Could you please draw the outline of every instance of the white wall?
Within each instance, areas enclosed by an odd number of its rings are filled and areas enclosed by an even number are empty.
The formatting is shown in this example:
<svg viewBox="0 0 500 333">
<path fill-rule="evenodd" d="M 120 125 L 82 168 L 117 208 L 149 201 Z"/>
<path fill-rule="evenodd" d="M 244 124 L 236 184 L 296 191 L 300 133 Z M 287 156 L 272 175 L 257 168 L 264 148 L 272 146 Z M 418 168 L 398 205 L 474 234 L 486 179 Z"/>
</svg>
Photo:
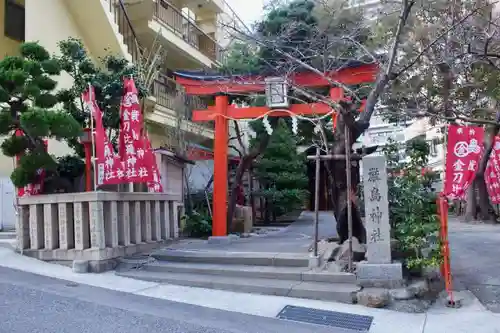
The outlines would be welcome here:
<svg viewBox="0 0 500 333">
<path fill-rule="evenodd" d="M 15 225 L 16 217 L 14 206 L 15 202 L 15 189 L 12 183 L 9 178 L 5 177 L 0 177 L 0 230 L 6 230 L 15 229 Z"/>
<path fill-rule="evenodd" d="M 26 20 L 25 35 L 27 41 L 37 41 L 48 50 L 51 54 L 59 54 L 57 43 L 70 37 L 79 38 L 85 43 L 82 32 L 77 25 L 63 0 L 26 0 Z M 59 156 L 64 155 L 71 151 L 65 143 L 54 140 L 49 140 L 48 147 L 50 153 Z M 70 87 L 72 84 L 72 80 L 70 76 L 64 73 L 59 77 L 57 89 Z"/>
<path fill-rule="evenodd" d="M 189 189 L 192 193 L 200 190 L 204 190 L 214 171 L 214 165 L 213 160 L 206 160 L 204 161 L 195 161 L 195 165 L 186 165 L 186 174 L 188 182 Z"/>
<path fill-rule="evenodd" d="M 57 52 L 57 42 L 70 37 L 74 37 L 79 38 L 81 35 L 79 29 L 72 21 L 72 17 L 67 10 L 63 0 L 25 0 L 25 19 L 26 23 L 25 28 L 25 41 L 37 41 L 51 53 Z M 0 177 L 9 177 L 14 167 L 13 159 L 0 154 Z M 49 152 L 57 156 L 65 155 L 69 149 L 66 144 L 53 140 L 49 140 Z M 58 84 L 59 87 L 65 87 L 71 84 L 71 79 L 67 76 L 63 75 Z"/>
</svg>

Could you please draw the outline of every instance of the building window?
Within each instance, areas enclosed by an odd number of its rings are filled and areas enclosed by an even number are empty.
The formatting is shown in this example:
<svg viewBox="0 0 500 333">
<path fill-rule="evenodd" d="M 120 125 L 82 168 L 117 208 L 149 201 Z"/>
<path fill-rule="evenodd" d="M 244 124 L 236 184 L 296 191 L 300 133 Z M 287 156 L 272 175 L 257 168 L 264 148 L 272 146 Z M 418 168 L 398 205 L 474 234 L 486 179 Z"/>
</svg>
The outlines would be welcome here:
<svg viewBox="0 0 500 333">
<path fill-rule="evenodd" d="M 25 10 L 23 6 L 18 4 L 13 0 L 5 0 L 4 23 L 4 32 L 5 36 L 18 41 L 25 41 Z"/>
<path fill-rule="evenodd" d="M 430 155 L 433 157 L 437 157 L 438 153 L 437 148 L 437 140 L 432 140 L 429 142 L 430 150 Z"/>
</svg>

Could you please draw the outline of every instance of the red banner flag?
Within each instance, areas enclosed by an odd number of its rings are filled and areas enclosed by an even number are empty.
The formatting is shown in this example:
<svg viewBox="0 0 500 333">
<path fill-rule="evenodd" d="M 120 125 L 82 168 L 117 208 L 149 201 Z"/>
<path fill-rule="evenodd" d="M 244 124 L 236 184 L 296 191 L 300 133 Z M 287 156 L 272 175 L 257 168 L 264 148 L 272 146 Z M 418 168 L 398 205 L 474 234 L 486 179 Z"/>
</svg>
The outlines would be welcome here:
<svg viewBox="0 0 500 333">
<path fill-rule="evenodd" d="M 89 89 L 82 94 L 82 99 L 84 100 L 86 108 L 94 119 L 94 133 L 95 157 L 96 179 L 97 185 L 114 185 L 127 182 L 122 162 L 115 152 L 113 146 L 108 137 L 105 131 L 102 119 L 103 115 L 99 107 L 96 103 L 94 89 L 93 87 L 89 87 Z"/>
<path fill-rule="evenodd" d="M 452 199 L 463 198 L 467 189 L 474 179 L 483 148 L 483 140 L 484 132 L 483 128 L 475 126 L 464 126 L 450 125 L 448 129 L 448 139 L 446 159 L 445 184 L 444 194 Z"/>
<path fill-rule="evenodd" d="M 493 204 L 500 204 L 500 137 L 496 136 L 494 140 L 492 149 L 490 157 L 485 172 L 485 181 L 488 191 L 491 200 Z"/>
<path fill-rule="evenodd" d="M 148 188 L 149 192 L 158 193 L 163 193 L 163 187 L 161 181 L 161 176 L 159 172 L 156 159 L 147 133 L 144 136 L 144 140 L 146 145 L 146 149 L 145 158 L 152 167 L 153 181 L 148 182 Z"/>
<path fill-rule="evenodd" d="M 119 151 L 121 159 L 124 164 L 126 181 L 132 183 L 145 183 L 154 181 L 152 169 L 151 160 L 146 154 L 146 146 L 142 131 L 143 120 L 138 97 L 138 92 L 133 79 L 125 78 L 124 80 L 125 94 L 122 99 L 120 110 L 120 120 Z"/>
<path fill-rule="evenodd" d="M 45 178 L 45 170 L 41 169 L 37 169 L 36 182 L 29 184 L 22 188 L 18 188 L 18 197 L 21 197 L 41 194 L 43 190 L 43 186 Z M 16 136 L 24 136 L 23 130 L 18 129 L 14 132 Z M 43 140 L 46 152 L 48 148 L 48 140 Z M 16 165 L 18 164 L 20 159 L 22 155 L 16 155 Z"/>
<path fill-rule="evenodd" d="M 500 185 L 497 173 L 494 169 L 490 163 L 488 163 L 488 165 L 485 171 L 485 182 L 487 187 L 488 193 L 493 204 L 496 204 L 500 203 Z"/>
</svg>

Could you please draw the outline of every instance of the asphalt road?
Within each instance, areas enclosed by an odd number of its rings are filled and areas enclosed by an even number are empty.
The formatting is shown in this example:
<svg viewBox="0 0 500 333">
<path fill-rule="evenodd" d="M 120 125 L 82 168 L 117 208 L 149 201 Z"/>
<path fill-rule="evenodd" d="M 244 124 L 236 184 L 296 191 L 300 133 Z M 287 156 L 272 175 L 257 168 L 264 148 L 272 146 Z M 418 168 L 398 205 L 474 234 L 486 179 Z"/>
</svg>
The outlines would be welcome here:
<svg viewBox="0 0 500 333">
<path fill-rule="evenodd" d="M 456 220 L 450 219 L 449 234 L 449 238 L 451 253 L 452 273 L 454 281 L 454 290 L 468 289 L 492 312 L 500 313 L 500 258 L 499 254 L 500 238 L 500 225 L 470 224 L 457 222 Z"/>
<path fill-rule="evenodd" d="M 129 294 L 83 285 L 0 267 L 0 333 L 122 333 L 151 333 L 160 332 L 183 333 L 254 333 L 258 332 L 275 333 L 327 333 L 346 333 L 351 331 L 286 321 L 212 309 Z"/>
</svg>

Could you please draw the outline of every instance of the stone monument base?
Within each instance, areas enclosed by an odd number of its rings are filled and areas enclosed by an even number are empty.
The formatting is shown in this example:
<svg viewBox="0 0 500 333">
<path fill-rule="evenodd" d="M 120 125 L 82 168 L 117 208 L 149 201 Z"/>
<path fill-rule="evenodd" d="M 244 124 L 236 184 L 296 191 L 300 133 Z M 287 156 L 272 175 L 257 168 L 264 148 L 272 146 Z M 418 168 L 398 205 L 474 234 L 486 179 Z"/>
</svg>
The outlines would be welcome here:
<svg viewBox="0 0 500 333">
<path fill-rule="evenodd" d="M 379 263 L 381 264 L 369 263 L 364 261 L 356 264 L 356 273 L 358 286 L 359 285 L 363 287 L 388 288 L 390 289 L 403 287 L 404 285 L 402 264 L 398 262 L 392 263 Z"/>
<path fill-rule="evenodd" d="M 230 234 L 226 236 L 210 236 L 207 241 L 208 244 L 230 244 L 239 239 L 239 236 L 232 234 Z"/>
</svg>

